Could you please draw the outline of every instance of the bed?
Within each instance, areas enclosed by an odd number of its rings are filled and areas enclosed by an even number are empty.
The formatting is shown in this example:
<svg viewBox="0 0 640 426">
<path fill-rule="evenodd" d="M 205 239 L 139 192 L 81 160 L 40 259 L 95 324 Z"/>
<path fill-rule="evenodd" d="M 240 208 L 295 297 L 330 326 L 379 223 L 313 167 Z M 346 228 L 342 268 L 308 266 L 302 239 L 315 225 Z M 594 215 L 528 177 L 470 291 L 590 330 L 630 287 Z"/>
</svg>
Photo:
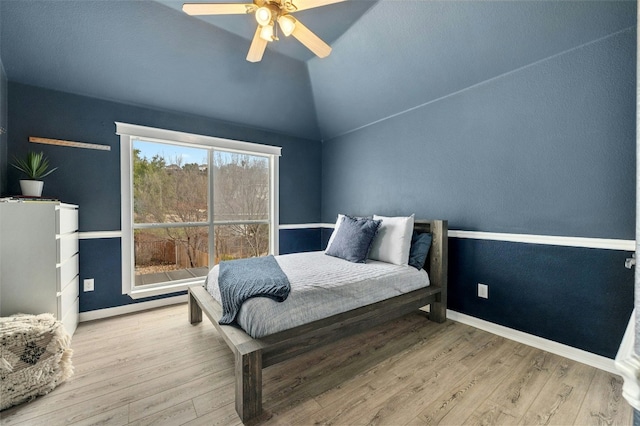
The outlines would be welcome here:
<svg viewBox="0 0 640 426">
<path fill-rule="evenodd" d="M 190 287 L 189 292 L 189 319 L 191 324 L 201 323 L 203 311 L 223 337 L 235 356 L 235 404 L 237 413 L 244 423 L 262 414 L 262 369 L 286 360 L 341 338 L 349 336 L 397 318 L 429 305 L 429 319 L 440 323 L 446 320 L 447 285 L 448 229 L 447 220 L 415 220 L 414 230 L 421 233 L 432 233 L 432 243 L 424 267 L 428 274 L 428 286 L 415 289 L 322 318 L 257 338 L 253 337 L 243 329 L 232 325 L 221 325 L 217 322 L 222 316 L 222 308 L 220 304 L 205 287 Z"/>
</svg>

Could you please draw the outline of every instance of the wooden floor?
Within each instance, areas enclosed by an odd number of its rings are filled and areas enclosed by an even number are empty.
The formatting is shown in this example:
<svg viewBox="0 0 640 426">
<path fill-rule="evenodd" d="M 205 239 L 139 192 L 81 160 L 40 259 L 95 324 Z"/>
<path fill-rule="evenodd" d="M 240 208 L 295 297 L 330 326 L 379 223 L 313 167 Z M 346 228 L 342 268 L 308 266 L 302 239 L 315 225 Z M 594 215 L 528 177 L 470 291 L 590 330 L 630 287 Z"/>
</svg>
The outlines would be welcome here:
<svg viewBox="0 0 640 426">
<path fill-rule="evenodd" d="M 441 424 L 456 425 L 529 424 L 574 425 L 632 425 L 632 409 L 621 396 L 621 379 L 606 372 L 451 321 L 441 324 L 430 323 L 420 312 L 267 369 L 264 373 L 264 415 L 260 422 L 268 425 L 353 424 L 405 425 Z M 0 413 L 1 425 L 236 425 L 241 423 L 234 410 L 233 356 L 208 320 L 194 326 L 188 323 L 186 305 L 175 305 L 146 312 L 80 324 L 73 340 L 75 376 L 47 395 Z"/>
</svg>

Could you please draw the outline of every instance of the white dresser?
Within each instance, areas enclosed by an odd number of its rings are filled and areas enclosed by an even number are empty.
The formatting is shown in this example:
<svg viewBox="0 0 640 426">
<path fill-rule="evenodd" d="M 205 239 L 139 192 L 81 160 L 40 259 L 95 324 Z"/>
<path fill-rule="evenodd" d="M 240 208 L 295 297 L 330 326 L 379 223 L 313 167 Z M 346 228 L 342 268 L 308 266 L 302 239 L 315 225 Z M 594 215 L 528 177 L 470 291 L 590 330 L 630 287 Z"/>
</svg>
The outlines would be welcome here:
<svg viewBox="0 0 640 426">
<path fill-rule="evenodd" d="M 0 316 L 7 316 L 18 313 L 36 314 L 51 313 L 63 322 L 65 329 L 72 335 L 78 325 L 79 302 L 78 206 L 54 202 L 20 202 L 18 203 L 0 203 Z"/>
</svg>

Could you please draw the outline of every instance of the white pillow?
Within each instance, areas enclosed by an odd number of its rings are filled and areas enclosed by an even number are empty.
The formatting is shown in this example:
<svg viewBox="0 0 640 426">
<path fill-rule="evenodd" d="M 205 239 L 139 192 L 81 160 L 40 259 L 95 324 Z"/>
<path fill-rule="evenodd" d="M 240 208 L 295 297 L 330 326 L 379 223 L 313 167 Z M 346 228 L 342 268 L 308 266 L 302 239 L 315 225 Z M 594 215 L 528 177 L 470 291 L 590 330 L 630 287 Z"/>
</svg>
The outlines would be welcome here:
<svg viewBox="0 0 640 426">
<path fill-rule="evenodd" d="M 325 252 L 326 253 L 333 241 L 340 225 L 342 223 L 344 216 L 343 214 L 338 214 L 337 220 L 332 233 L 326 247 Z"/>
<path fill-rule="evenodd" d="M 398 265 L 408 265 L 409 256 L 414 224 L 414 215 L 407 217 L 387 217 L 374 215 L 373 219 L 382 221 L 372 244 L 369 256 L 369 259 L 377 260 Z"/>
</svg>

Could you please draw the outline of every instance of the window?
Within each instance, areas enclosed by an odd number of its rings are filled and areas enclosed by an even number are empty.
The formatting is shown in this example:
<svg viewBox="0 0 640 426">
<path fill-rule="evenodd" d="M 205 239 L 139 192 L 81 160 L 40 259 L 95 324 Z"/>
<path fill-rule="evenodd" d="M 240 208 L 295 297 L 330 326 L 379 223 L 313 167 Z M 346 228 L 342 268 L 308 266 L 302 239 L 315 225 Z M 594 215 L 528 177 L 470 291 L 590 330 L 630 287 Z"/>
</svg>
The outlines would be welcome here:
<svg viewBox="0 0 640 426">
<path fill-rule="evenodd" d="M 202 284 L 210 267 L 222 260 L 277 254 L 277 209 L 278 201 L 277 182 L 280 148 L 126 124 L 116 122 L 117 132 L 121 137 L 122 239 L 123 293 L 136 298 L 179 291 L 195 284 Z"/>
</svg>

